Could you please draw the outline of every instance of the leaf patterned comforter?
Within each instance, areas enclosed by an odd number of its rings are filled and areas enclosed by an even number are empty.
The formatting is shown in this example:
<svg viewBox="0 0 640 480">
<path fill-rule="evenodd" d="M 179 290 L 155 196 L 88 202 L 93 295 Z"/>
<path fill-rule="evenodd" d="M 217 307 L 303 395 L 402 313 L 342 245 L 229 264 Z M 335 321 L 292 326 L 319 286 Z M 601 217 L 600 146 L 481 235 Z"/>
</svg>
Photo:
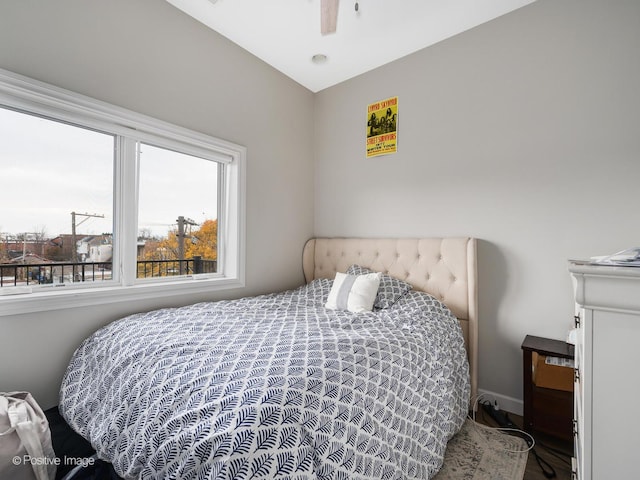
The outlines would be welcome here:
<svg viewBox="0 0 640 480">
<path fill-rule="evenodd" d="M 84 341 L 74 354 L 61 385 L 60 411 L 72 428 L 92 443 L 99 457 L 110 462 L 122 478 L 227 479 L 272 479 L 295 480 L 320 479 L 429 479 L 440 469 L 447 441 L 460 429 L 466 415 L 469 396 L 468 365 L 459 323 L 442 303 L 423 293 L 409 292 L 389 308 L 368 313 L 327 310 L 323 306 L 331 287 L 331 280 L 317 280 L 292 291 L 236 300 L 204 303 L 134 315 L 109 324 Z"/>
</svg>

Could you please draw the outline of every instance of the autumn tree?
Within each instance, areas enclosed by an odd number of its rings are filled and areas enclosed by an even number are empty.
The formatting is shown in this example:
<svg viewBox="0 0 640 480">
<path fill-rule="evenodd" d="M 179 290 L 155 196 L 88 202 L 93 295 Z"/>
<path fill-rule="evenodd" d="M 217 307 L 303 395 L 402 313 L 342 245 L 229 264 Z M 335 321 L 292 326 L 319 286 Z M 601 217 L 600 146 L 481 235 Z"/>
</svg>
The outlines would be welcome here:
<svg viewBox="0 0 640 480">
<path fill-rule="evenodd" d="M 190 259 L 196 256 L 200 256 L 206 260 L 217 260 L 217 219 L 204 221 L 197 230 L 187 233 L 184 243 L 185 259 Z M 169 232 L 166 238 L 146 242 L 143 256 L 145 260 L 178 260 L 178 233 L 174 230 Z"/>
<path fill-rule="evenodd" d="M 185 258 L 191 258 L 195 256 L 200 256 L 204 259 L 209 260 L 217 260 L 217 219 L 215 220 L 207 220 L 201 224 L 199 229 L 191 234 L 191 242 L 187 241 L 185 248 Z"/>
</svg>

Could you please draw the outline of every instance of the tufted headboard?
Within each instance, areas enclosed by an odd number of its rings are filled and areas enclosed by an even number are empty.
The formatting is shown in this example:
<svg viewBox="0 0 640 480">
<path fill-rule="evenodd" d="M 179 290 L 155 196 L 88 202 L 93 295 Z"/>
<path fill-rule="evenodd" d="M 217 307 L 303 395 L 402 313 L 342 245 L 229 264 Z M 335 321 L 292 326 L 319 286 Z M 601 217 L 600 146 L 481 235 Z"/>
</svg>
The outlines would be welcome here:
<svg viewBox="0 0 640 480">
<path fill-rule="evenodd" d="M 319 278 L 334 278 L 336 272 L 345 272 L 350 265 L 356 264 L 391 275 L 412 284 L 414 289 L 427 292 L 444 302 L 460 321 L 465 338 L 470 367 L 472 400 L 477 393 L 478 362 L 477 358 L 478 336 L 478 327 L 476 239 L 465 237 L 453 237 L 451 238 L 316 238 L 308 240 L 303 251 L 303 271 L 307 282 Z"/>
</svg>

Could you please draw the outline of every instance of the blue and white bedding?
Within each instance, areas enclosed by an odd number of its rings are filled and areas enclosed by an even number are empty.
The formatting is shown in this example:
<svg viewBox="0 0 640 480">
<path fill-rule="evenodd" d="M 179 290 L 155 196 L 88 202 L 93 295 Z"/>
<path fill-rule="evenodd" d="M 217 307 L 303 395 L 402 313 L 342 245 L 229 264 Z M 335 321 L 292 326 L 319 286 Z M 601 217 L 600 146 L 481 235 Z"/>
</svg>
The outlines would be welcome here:
<svg viewBox="0 0 640 480">
<path fill-rule="evenodd" d="M 124 478 L 225 479 L 429 479 L 440 469 L 447 441 L 459 430 L 466 416 L 469 397 L 468 364 L 459 322 L 443 304 L 424 293 L 408 292 L 389 308 L 362 313 L 324 309 L 332 281 L 316 280 L 297 290 L 237 300 L 203 303 L 133 315 L 106 326 L 84 341 L 74 354 L 64 378 L 60 394 L 60 411 L 72 428 L 92 443 L 99 457 L 112 463 L 117 473 Z"/>
</svg>

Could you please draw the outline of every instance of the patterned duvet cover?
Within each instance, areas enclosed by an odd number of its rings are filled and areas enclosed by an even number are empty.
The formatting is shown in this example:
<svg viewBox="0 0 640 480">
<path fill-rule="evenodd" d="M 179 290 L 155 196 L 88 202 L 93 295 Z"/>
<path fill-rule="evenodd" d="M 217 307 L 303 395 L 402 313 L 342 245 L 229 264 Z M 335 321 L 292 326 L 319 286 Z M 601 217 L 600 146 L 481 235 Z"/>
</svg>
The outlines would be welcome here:
<svg viewBox="0 0 640 480">
<path fill-rule="evenodd" d="M 134 315 L 105 326 L 83 342 L 74 354 L 64 378 L 60 394 L 60 411 L 72 428 L 92 443 L 99 457 L 110 462 L 122 478 L 244 479 L 429 479 L 441 466 L 447 441 L 460 429 L 466 415 L 469 396 L 468 368 L 461 330 L 455 317 L 441 303 L 426 294 L 410 291 L 389 308 L 367 313 L 328 310 L 323 307 L 332 284 L 330 280 L 316 280 L 297 290 L 237 300 L 204 303 Z"/>
</svg>

